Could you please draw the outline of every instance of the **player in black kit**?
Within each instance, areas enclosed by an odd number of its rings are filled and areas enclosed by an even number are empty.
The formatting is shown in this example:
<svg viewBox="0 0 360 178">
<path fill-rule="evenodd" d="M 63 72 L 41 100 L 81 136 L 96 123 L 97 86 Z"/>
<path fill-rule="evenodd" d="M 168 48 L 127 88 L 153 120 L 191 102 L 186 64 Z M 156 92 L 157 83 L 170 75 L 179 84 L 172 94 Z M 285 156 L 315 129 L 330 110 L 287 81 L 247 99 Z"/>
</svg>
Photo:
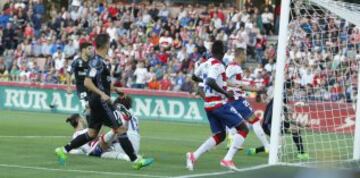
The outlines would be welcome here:
<svg viewBox="0 0 360 178">
<path fill-rule="evenodd" d="M 113 129 L 110 131 L 104 136 L 103 140 L 107 143 L 111 143 L 111 141 L 119 135 L 126 134 L 127 129 L 123 124 L 123 118 L 120 112 L 117 111 L 112 102 L 110 97 L 111 91 L 115 91 L 121 93 L 120 89 L 112 86 L 111 81 L 111 76 L 110 71 L 111 67 L 109 62 L 105 60 L 109 49 L 109 34 L 100 34 L 95 38 L 96 50 L 96 54 L 89 62 L 89 68 L 84 81 L 84 85 L 88 92 L 89 96 L 90 117 L 88 125 L 88 132 L 78 136 L 75 138 L 68 144 L 63 147 L 59 147 L 55 151 L 60 163 L 64 164 L 67 157 L 66 154 L 71 150 L 79 147 L 91 141 L 97 137 L 102 125 L 105 125 Z M 129 139 L 119 139 L 120 144 L 125 152 L 133 163 L 136 170 L 152 164 L 153 159 L 144 159 L 137 156 Z"/>
<path fill-rule="evenodd" d="M 295 120 L 291 118 L 291 113 L 293 113 L 289 111 L 289 107 L 287 98 L 284 93 L 283 100 L 283 112 L 284 118 L 281 122 L 281 134 L 286 134 L 290 133 L 292 136 L 293 141 L 295 144 L 298 152 L 297 157 L 300 160 L 309 160 L 310 158 L 309 154 L 305 152 L 300 127 L 304 127 L 305 126 L 299 123 Z M 262 126 L 265 132 L 269 137 L 271 133 L 272 119 L 273 107 L 273 103 L 274 99 L 272 97 L 271 99 L 267 105 L 264 114 L 263 122 Z M 258 147 L 256 148 L 251 148 L 246 151 L 248 155 L 253 155 L 261 152 L 265 152 L 266 151 L 264 147 Z M 293 81 L 287 80 L 285 84 L 284 91 L 286 94 L 291 95 L 292 91 L 292 86 L 295 86 L 294 85 Z"/>
<path fill-rule="evenodd" d="M 80 100 L 80 104 L 81 104 L 83 109 L 85 109 L 84 111 L 84 115 L 89 123 L 88 99 L 88 98 L 85 86 L 84 87 L 84 82 L 86 75 L 88 71 L 88 62 L 91 57 L 92 57 L 93 53 L 93 47 L 91 43 L 84 41 L 80 43 L 80 56 L 75 57 L 73 62 L 69 66 L 67 70 L 68 73 L 67 78 L 67 93 L 70 94 L 72 93 L 71 84 L 71 75 L 74 74 L 77 94 Z"/>
</svg>

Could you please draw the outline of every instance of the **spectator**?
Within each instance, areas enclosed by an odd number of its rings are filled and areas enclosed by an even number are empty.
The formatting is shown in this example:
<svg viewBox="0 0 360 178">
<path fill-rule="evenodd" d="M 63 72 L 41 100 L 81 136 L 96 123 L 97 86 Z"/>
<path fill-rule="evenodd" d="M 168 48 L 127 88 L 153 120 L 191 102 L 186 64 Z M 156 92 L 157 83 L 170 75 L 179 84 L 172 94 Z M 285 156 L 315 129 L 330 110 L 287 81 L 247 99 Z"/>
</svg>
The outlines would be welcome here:
<svg viewBox="0 0 360 178">
<path fill-rule="evenodd" d="M 165 74 L 162 80 L 159 82 L 160 86 L 160 90 L 168 90 L 168 91 L 172 89 L 172 84 L 168 76 L 168 74 Z"/>
<path fill-rule="evenodd" d="M 65 54 L 61 51 L 61 47 L 57 47 L 57 49 L 56 53 L 54 53 L 52 57 L 54 61 L 55 70 L 58 71 L 64 68 L 65 64 Z"/>
<path fill-rule="evenodd" d="M 266 35 L 272 35 L 273 31 L 272 32 L 273 24 L 272 26 L 274 18 L 274 17 L 273 13 L 269 12 L 269 9 L 266 7 L 264 10 L 264 11 L 261 15 L 263 27 L 265 31 Z"/>
<path fill-rule="evenodd" d="M 276 67 L 276 65 L 273 59 L 270 59 L 268 63 L 266 64 L 264 68 L 267 72 L 271 73 L 271 72 L 275 71 Z"/>
<path fill-rule="evenodd" d="M 181 91 L 187 92 L 189 93 L 193 93 L 194 91 L 194 85 L 192 81 L 191 77 L 187 76 L 186 79 L 186 81 L 181 85 L 180 90 Z"/>
<path fill-rule="evenodd" d="M 8 71 L 6 67 L 3 59 L 0 59 L 0 81 L 8 81 L 9 79 L 9 75 Z"/>
<path fill-rule="evenodd" d="M 133 86 L 134 88 L 138 88 L 141 89 L 145 88 L 145 86 L 147 79 L 146 77 L 148 76 L 148 72 L 146 68 L 144 67 L 144 63 L 140 62 L 137 66 L 137 67 L 134 72 L 135 82 Z"/>
</svg>

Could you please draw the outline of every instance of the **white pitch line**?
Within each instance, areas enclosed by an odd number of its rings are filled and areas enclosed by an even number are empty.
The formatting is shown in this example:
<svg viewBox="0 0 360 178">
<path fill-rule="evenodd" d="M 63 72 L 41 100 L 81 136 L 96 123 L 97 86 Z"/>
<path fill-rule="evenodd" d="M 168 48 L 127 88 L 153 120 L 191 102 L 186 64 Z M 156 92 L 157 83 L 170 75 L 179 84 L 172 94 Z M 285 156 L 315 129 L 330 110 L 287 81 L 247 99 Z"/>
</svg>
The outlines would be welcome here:
<svg viewBox="0 0 360 178">
<path fill-rule="evenodd" d="M 123 173 L 119 172 L 106 172 L 98 171 L 84 170 L 68 169 L 64 169 L 48 168 L 44 167 L 26 166 L 18 165 L 4 164 L 0 164 L 0 167 L 11 168 L 25 169 L 38 170 L 44 171 L 59 172 L 81 173 L 83 173 L 90 174 L 88 173 L 95 174 L 109 175 L 118 176 L 129 176 L 142 177 L 161 178 L 169 178 L 166 176 L 161 176 L 142 174 Z"/>
<path fill-rule="evenodd" d="M 1 136 L 0 134 L 0 138 L 19 138 L 30 139 L 47 138 L 59 138 L 57 139 L 66 138 L 71 138 L 71 136 L 50 136 L 32 135 L 23 136 L 19 135 L 9 135 Z M 151 139 L 162 140 L 175 141 L 192 142 L 200 142 L 203 140 L 197 140 L 181 139 L 177 139 L 164 137 L 146 136 L 140 136 L 140 138 Z"/>
<path fill-rule="evenodd" d="M 215 176 L 229 174 L 233 173 L 242 172 L 250 171 L 255 170 L 266 168 L 272 166 L 265 164 L 261 165 L 246 168 L 236 169 L 237 170 L 224 171 L 208 173 L 195 174 L 181 175 L 183 176 L 173 177 L 176 178 L 191 178 L 198 177 Z"/>
</svg>

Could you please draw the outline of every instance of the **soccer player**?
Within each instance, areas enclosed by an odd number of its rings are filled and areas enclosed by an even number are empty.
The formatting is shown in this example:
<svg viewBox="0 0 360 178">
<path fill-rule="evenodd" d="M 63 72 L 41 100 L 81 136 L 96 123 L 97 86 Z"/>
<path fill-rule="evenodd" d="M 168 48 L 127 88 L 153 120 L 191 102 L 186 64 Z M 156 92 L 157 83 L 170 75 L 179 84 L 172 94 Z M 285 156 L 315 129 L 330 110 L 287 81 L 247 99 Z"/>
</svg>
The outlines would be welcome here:
<svg viewBox="0 0 360 178">
<path fill-rule="evenodd" d="M 108 34 L 100 34 L 95 38 L 96 50 L 96 54 L 89 62 L 89 69 L 84 81 L 84 86 L 88 89 L 89 97 L 90 117 L 88 125 L 89 128 L 87 133 L 82 134 L 73 139 L 70 143 L 62 147 L 57 148 L 55 152 L 58 157 L 60 163 L 64 164 L 67 157 L 66 154 L 72 150 L 81 146 L 97 138 L 97 136 L 103 124 L 113 129 L 106 134 L 104 139 L 108 144 L 110 139 L 111 140 L 119 135 L 126 134 L 127 128 L 123 125 L 121 116 L 112 103 L 110 98 L 111 90 L 121 93 L 120 89 L 112 86 L 111 81 L 110 70 L 111 66 L 106 60 L 109 48 L 109 38 Z M 134 164 L 135 170 L 152 164 L 153 159 L 146 159 L 138 158 L 128 137 L 124 137 L 121 141 L 119 138 L 119 142 L 126 153 Z"/>
<path fill-rule="evenodd" d="M 78 98 L 79 97 L 82 108 L 84 108 L 84 114 L 87 120 L 89 121 L 88 98 L 85 86 L 84 85 L 84 80 L 88 71 L 88 62 L 91 57 L 93 54 L 93 47 L 91 43 L 85 41 L 81 41 L 79 47 L 80 45 L 80 55 L 75 58 L 71 65 L 70 64 L 67 70 L 68 74 L 67 75 L 67 91 L 70 95 L 72 93 L 71 84 L 71 75 L 74 74 L 75 76 L 75 81 L 77 93 Z"/>
<path fill-rule="evenodd" d="M 107 158 L 123 160 L 130 161 L 130 158 L 126 154 L 119 143 L 116 139 L 109 147 L 105 142 L 103 142 L 100 136 L 97 139 L 89 143 L 84 145 L 77 149 L 74 149 L 69 152 L 71 154 L 76 154 L 92 156 L 97 156 L 103 158 Z M 128 115 L 129 118 L 128 123 L 129 127 L 128 128 L 127 134 L 132 144 L 137 155 L 138 155 L 140 147 L 140 137 L 138 124 L 138 119 L 134 116 L 127 110 L 131 108 L 131 101 L 130 97 L 126 96 L 122 96 L 114 102 L 117 107 L 117 110 L 123 115 Z M 72 138 L 74 138 L 81 134 L 86 133 L 88 129 L 86 127 L 86 121 L 78 114 L 74 114 L 67 118 L 66 122 L 70 124 L 75 130 Z M 122 135 L 118 137 L 123 137 Z M 100 142 L 100 144 L 96 144 Z M 96 149 L 93 148 L 96 147 Z"/>
<path fill-rule="evenodd" d="M 242 63 L 245 62 L 246 54 L 244 49 L 239 48 L 235 50 L 235 58 L 233 62 L 228 65 L 226 69 L 227 85 L 227 90 L 233 93 L 234 97 L 229 98 L 228 101 L 237 111 L 252 127 L 257 137 L 263 145 L 267 153 L 269 149 L 269 143 L 260 122 L 260 120 L 256 115 L 255 117 L 254 111 L 251 106 L 249 102 L 244 98 L 245 93 L 244 90 L 253 91 L 257 91 L 262 90 L 250 86 L 245 82 L 243 82 L 243 72 L 241 66 Z"/>
<path fill-rule="evenodd" d="M 284 120 L 282 120 L 281 129 L 281 134 L 291 133 L 292 135 L 293 142 L 295 143 L 297 150 L 298 151 L 297 158 L 301 160 L 307 160 L 310 158 L 309 154 L 304 151 L 303 141 L 301 133 L 299 127 L 303 127 L 304 125 L 300 123 L 298 123 L 290 118 L 291 114 L 289 113 L 289 109 L 290 109 L 287 104 L 287 100 L 285 96 L 283 99 L 283 108 Z M 272 96 L 267 106 L 264 115 L 264 120 L 262 126 L 265 132 L 269 137 L 271 133 L 272 112 L 273 110 L 273 99 Z M 256 154 L 262 152 L 264 152 L 264 147 L 260 147 L 256 148 L 252 148 L 251 152 L 252 154 Z M 293 82 L 291 81 L 287 81 L 286 83 L 286 87 L 287 93 L 291 93 L 291 86 L 293 86 Z"/>
<path fill-rule="evenodd" d="M 204 78 L 205 84 L 204 88 L 205 92 L 205 108 L 213 135 L 204 142 L 196 151 L 186 153 L 186 166 L 189 170 L 193 170 L 194 168 L 195 161 L 199 159 L 201 155 L 214 147 L 224 141 L 226 134 L 225 127 L 234 128 L 238 131 L 234 134 L 234 140 L 230 148 L 224 158 L 220 162 L 221 166 L 231 169 L 237 169 L 232 159 L 247 137 L 248 129 L 241 117 L 231 105 L 226 103 L 225 97 L 230 98 L 234 96 L 225 90 L 225 83 L 226 79 L 225 72 L 225 67 L 222 61 L 224 53 L 224 47 L 222 41 L 215 41 L 212 46 L 212 51 L 213 58 L 207 60 L 210 64 L 210 65 L 207 71 L 207 78 Z M 200 77 L 197 81 L 201 81 Z"/>
</svg>

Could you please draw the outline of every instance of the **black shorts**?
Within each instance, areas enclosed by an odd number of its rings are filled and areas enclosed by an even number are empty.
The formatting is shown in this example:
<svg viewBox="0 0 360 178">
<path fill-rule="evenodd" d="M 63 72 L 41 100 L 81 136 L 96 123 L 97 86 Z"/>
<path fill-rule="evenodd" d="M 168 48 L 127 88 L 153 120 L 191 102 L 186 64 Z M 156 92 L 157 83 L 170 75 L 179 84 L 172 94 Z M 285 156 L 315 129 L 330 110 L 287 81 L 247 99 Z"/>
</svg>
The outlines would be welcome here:
<svg viewBox="0 0 360 178">
<path fill-rule="evenodd" d="M 89 120 L 88 127 L 96 130 L 100 130 L 102 125 L 104 125 L 114 129 L 119 127 L 122 126 L 122 123 L 120 114 L 113 105 L 106 102 L 103 102 L 99 99 L 91 99 L 89 100 L 90 112 L 90 116 Z"/>
</svg>

